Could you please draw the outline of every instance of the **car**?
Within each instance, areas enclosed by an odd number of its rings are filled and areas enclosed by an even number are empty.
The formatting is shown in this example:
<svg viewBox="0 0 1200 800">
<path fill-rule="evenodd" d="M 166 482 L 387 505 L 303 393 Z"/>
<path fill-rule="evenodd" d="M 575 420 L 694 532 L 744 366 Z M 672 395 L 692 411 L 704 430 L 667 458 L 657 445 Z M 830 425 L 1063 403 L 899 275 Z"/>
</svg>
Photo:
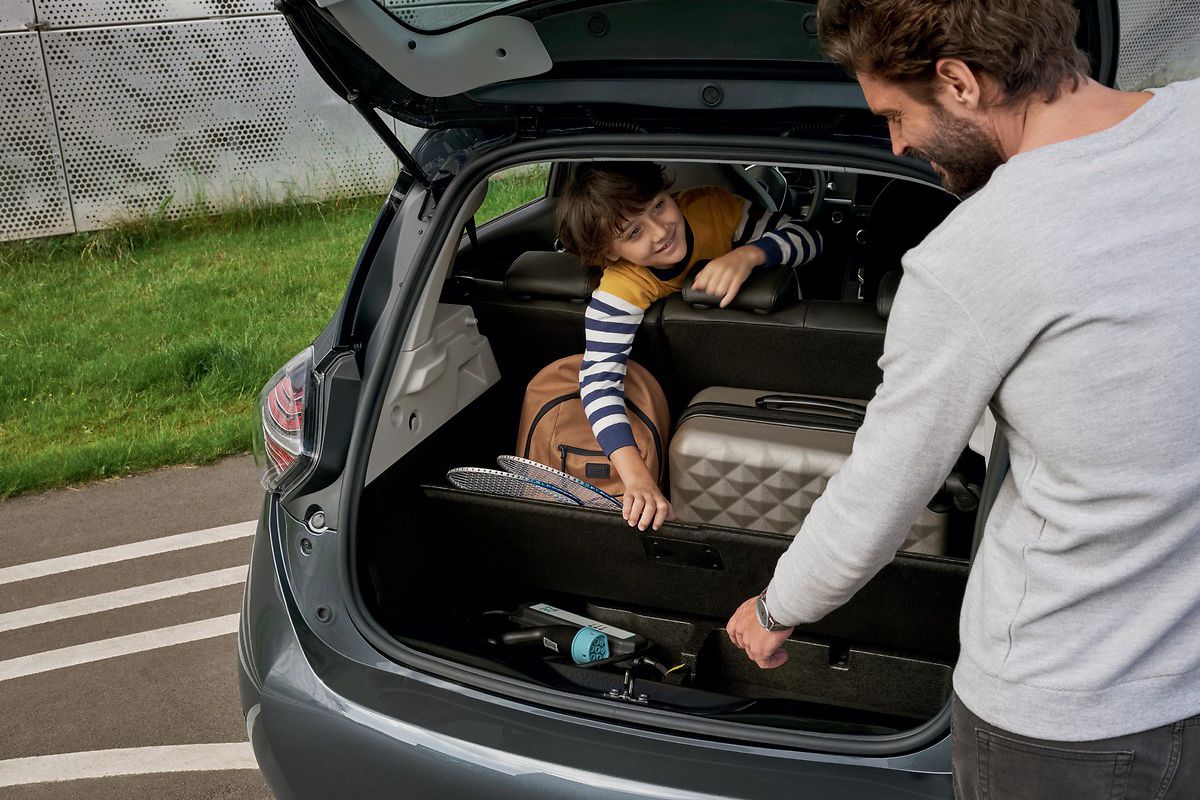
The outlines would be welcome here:
<svg viewBox="0 0 1200 800">
<path fill-rule="evenodd" d="M 555 203 L 575 163 L 598 159 L 656 160 L 679 189 L 713 184 L 816 225 L 826 242 L 820 259 L 798 273 L 769 273 L 726 309 L 686 292 L 652 305 L 641 325 L 632 355 L 660 380 L 675 419 L 699 391 L 716 386 L 869 401 L 880 380 L 879 359 L 902 256 L 951 212 L 958 201 L 941 190 L 929 165 L 891 153 L 886 126 L 869 113 L 856 82 L 821 56 L 813 4 L 778 0 L 666 0 L 506 2 L 432 5 L 354 0 L 278 0 L 299 44 L 324 79 L 363 114 L 403 167 L 362 248 L 340 304 L 324 331 L 269 381 L 260 397 L 257 453 L 265 491 L 237 638 L 241 692 L 249 739 L 277 798 L 604 798 L 953 797 L 948 713 L 960 611 L 973 545 L 1006 460 L 984 432 L 963 456 L 959 483 L 976 496 L 943 504 L 947 545 L 937 553 L 902 552 L 843 608 L 791 635 L 785 667 L 761 671 L 732 646 L 722 628 L 735 607 L 764 588 L 790 537 L 745 523 L 672 522 L 640 534 L 613 512 L 463 490 L 447 482 L 448 469 L 494 466 L 497 456 L 513 452 L 525 386 L 543 366 L 583 350 L 583 316 L 595 273 L 556 246 Z M 1116 0 L 1081 0 L 1079 37 L 1097 79 L 1112 86 L 1116 69 Z M 497 177 L 515 170 L 545 178 L 544 188 L 482 225 L 473 216 Z M 625 657 L 569 660 L 546 626 L 602 632 Z M 379 112 L 427 131 L 410 151 Z"/>
</svg>

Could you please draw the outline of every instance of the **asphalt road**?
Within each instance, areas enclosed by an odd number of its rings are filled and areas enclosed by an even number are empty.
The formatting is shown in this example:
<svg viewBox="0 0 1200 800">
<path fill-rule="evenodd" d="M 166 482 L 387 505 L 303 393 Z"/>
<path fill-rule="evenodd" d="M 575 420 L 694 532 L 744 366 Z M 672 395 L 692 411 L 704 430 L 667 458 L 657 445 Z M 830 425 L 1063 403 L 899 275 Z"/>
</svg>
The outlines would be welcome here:
<svg viewBox="0 0 1200 800">
<path fill-rule="evenodd" d="M 272 797 L 253 761 L 238 698 L 236 676 L 236 626 L 254 524 L 262 497 L 250 457 L 238 457 L 203 468 L 174 468 L 0 503 L 0 799 L 112 800 L 267 800 Z"/>
</svg>

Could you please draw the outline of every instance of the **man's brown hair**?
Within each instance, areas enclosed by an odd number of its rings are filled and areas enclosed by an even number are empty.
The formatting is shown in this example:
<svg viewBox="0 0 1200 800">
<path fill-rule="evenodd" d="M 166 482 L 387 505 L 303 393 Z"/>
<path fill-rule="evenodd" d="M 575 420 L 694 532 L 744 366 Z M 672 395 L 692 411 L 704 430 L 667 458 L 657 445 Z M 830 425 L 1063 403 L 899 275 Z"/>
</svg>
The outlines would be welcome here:
<svg viewBox="0 0 1200 800">
<path fill-rule="evenodd" d="M 604 267 L 611 240 L 618 234 L 625 221 L 641 213 L 650 202 L 669 185 L 664 169 L 653 162 L 586 162 L 576 166 L 559 200 L 556 212 L 558 236 L 565 249 L 579 256 L 585 264 Z"/>
<path fill-rule="evenodd" d="M 1080 17 L 1070 0 L 821 0 L 818 7 L 819 35 L 826 55 L 850 71 L 905 85 L 915 97 L 932 103 L 936 63 L 943 58 L 958 58 L 976 73 L 988 76 L 1003 92 L 998 102 L 1006 104 L 1037 97 L 1049 102 L 1057 98 L 1063 85 L 1070 80 L 1074 90 L 1089 73 L 1088 59 L 1074 43 Z"/>
</svg>

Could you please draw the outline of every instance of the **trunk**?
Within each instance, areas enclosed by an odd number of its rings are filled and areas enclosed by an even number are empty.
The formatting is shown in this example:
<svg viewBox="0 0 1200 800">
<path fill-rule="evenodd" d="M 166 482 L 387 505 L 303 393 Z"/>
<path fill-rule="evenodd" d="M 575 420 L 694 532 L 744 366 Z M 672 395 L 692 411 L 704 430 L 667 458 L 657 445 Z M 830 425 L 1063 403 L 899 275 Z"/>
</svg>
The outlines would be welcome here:
<svg viewBox="0 0 1200 800">
<path fill-rule="evenodd" d="M 706 525 L 668 524 L 652 535 L 632 531 L 618 514 L 490 496 L 446 488 L 442 467 L 461 463 L 469 451 L 504 451 L 469 409 L 369 488 L 364 507 L 362 564 L 367 586 L 374 586 L 373 613 L 401 643 L 459 662 L 555 689 L 771 727 L 862 734 L 884 734 L 910 729 L 937 714 L 950 697 L 952 667 L 958 651 L 957 620 L 969 565 L 961 560 L 902 553 L 844 607 L 816 624 L 797 629 L 786 645 L 789 661 L 776 670 L 761 670 L 732 645 L 723 629 L 728 616 L 743 601 L 761 591 L 790 540 L 788 536 Z M 519 629 L 510 616 L 527 604 L 545 604 L 645 638 L 648 658 L 662 668 L 642 666 L 629 672 L 608 662 L 583 667 L 545 647 L 501 645 L 501 634 Z"/>
<path fill-rule="evenodd" d="M 512 453 L 527 385 L 549 363 L 582 352 L 588 270 L 576 259 L 561 259 L 553 271 L 531 271 L 526 239 L 498 224 L 478 234 L 492 266 L 467 271 L 465 263 L 443 287 L 441 317 L 474 321 L 435 341 L 483 341 L 495 362 L 498 381 L 394 462 L 381 458 L 382 471 L 363 490 L 353 544 L 365 611 L 401 644 L 452 663 L 444 674 L 457 679 L 453 663 L 548 690 L 653 713 L 670 711 L 773 729 L 874 736 L 912 730 L 943 712 L 949 698 L 974 515 L 965 504 L 934 498 L 949 553 L 963 559 L 902 552 L 844 606 L 819 622 L 797 629 L 787 645 L 788 662 L 776 670 L 761 670 L 731 644 L 723 627 L 734 610 L 765 587 L 808 505 L 795 503 L 793 523 L 766 528 L 745 516 L 693 515 L 689 524 L 669 523 L 656 533 L 640 534 L 615 513 L 448 489 L 446 471 L 457 466 L 495 467 L 497 455 Z M 872 300 L 885 272 L 899 268 L 900 254 L 941 222 L 954 200 L 929 187 L 856 173 L 842 175 L 824 199 L 821 219 L 854 219 L 853 231 L 831 222 L 822 267 L 800 276 L 804 298 L 749 311 L 701 309 L 674 295 L 647 310 L 630 358 L 647 367 L 665 391 L 676 438 L 728 410 L 731 393 L 753 397 L 748 421 L 763 442 L 786 444 L 782 430 L 841 408 L 842 459 L 865 404 L 879 384 L 885 322 Z M 719 474 L 770 474 L 801 458 L 786 454 L 759 462 L 754 435 L 720 431 L 746 440 L 721 462 L 714 447 L 702 446 L 693 459 L 711 458 Z M 690 175 L 695 185 L 740 179 L 741 170 L 709 166 Z M 769 481 L 741 478 L 725 500 L 750 502 Z M 979 485 L 983 459 L 967 455 L 964 485 Z M 476 372 L 464 364 L 443 370 L 450 384 Z M 687 485 L 672 479 L 666 488 L 682 509 Z M 821 396 L 822 407 L 793 408 L 796 395 Z M 560 465 L 584 454 L 554 452 L 548 461 Z M 408 407 L 397 399 L 388 413 L 408 419 Z M 662 446 L 685 470 L 687 453 Z M 794 476 L 797 488 L 820 482 L 807 474 Z M 778 297 L 778 293 L 743 288 L 747 297 Z M 541 252 L 550 252 L 554 226 L 548 224 Z M 683 414 L 698 393 L 707 390 L 689 418 Z"/>
</svg>

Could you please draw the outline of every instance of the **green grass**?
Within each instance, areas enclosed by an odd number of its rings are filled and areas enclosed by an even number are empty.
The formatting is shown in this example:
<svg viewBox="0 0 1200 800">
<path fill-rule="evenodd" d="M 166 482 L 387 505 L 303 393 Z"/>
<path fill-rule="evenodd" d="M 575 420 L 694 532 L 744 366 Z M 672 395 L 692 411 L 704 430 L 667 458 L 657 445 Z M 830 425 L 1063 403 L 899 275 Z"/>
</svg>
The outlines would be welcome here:
<svg viewBox="0 0 1200 800">
<path fill-rule="evenodd" d="M 136 222 L 97 233 L 0 244 L 0 451 L 0 497 L 171 464 L 199 463 L 250 450 L 256 394 L 273 373 L 320 332 L 336 308 L 382 197 L 245 209 L 222 216 Z M 494 183 L 478 218 L 481 222 L 543 193 L 545 171 L 516 173 Z"/>
</svg>

